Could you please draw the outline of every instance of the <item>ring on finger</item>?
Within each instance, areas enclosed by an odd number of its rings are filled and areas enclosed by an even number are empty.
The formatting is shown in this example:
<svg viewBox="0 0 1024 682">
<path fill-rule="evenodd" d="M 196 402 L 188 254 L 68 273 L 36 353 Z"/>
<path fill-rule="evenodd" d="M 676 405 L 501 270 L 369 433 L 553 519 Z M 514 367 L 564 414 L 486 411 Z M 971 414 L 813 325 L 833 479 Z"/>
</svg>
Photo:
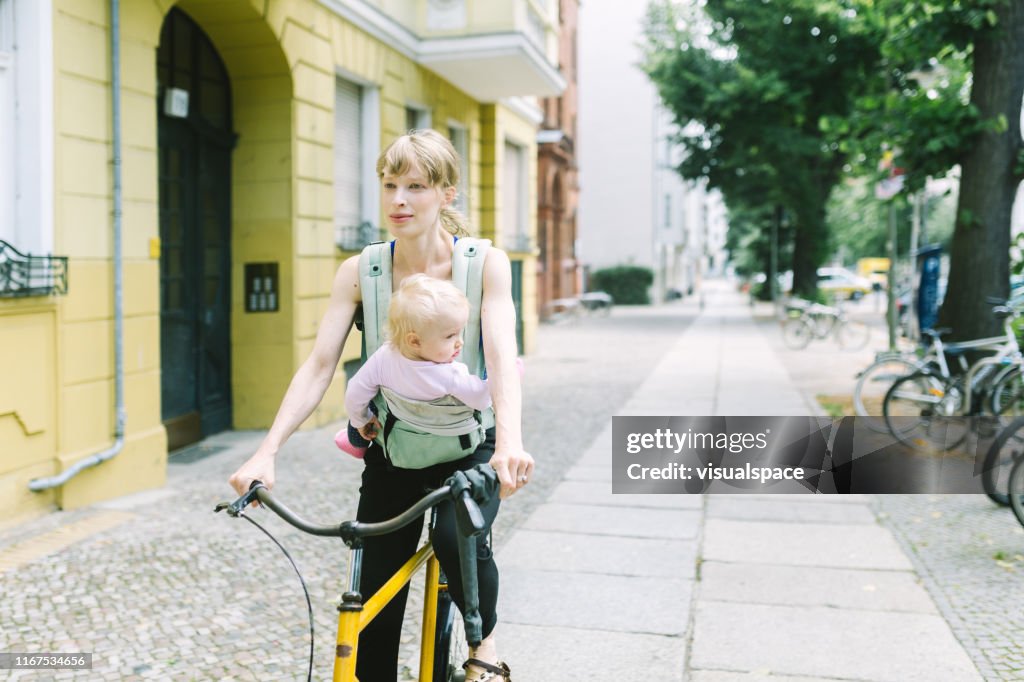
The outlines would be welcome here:
<svg viewBox="0 0 1024 682">
<path fill-rule="evenodd" d="M 520 475 L 518 479 L 521 483 L 525 483 L 528 481 L 528 477 L 525 475 Z"/>
</svg>

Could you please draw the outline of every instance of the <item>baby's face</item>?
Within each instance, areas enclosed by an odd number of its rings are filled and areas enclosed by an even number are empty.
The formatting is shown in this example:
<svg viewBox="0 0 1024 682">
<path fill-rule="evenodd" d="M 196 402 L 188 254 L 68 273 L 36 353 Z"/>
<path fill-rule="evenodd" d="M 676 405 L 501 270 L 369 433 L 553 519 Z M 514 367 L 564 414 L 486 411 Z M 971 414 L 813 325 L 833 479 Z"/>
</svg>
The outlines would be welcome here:
<svg viewBox="0 0 1024 682">
<path fill-rule="evenodd" d="M 468 315 L 464 314 L 455 314 L 437 320 L 429 327 L 418 334 L 420 342 L 420 355 L 421 359 L 439 363 L 450 363 L 458 356 L 463 345 L 462 334 L 467 321 Z"/>
</svg>

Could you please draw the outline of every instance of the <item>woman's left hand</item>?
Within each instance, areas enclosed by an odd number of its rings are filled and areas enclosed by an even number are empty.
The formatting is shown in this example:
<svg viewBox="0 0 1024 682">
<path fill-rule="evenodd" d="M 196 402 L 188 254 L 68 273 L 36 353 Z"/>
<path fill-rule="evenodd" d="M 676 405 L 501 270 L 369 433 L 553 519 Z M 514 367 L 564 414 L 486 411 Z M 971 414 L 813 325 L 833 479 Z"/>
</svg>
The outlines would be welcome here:
<svg viewBox="0 0 1024 682">
<path fill-rule="evenodd" d="M 489 462 L 497 473 L 500 484 L 500 499 L 505 499 L 516 492 L 531 480 L 534 468 L 534 460 L 531 454 L 524 451 L 514 451 L 496 450 Z"/>
</svg>

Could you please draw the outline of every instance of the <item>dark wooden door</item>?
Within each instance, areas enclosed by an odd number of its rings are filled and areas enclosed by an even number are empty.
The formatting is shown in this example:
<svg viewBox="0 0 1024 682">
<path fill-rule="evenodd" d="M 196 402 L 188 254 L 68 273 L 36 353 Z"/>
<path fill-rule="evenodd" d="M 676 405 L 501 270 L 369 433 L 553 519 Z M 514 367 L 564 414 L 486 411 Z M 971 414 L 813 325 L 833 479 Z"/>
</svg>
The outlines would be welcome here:
<svg viewBox="0 0 1024 682">
<path fill-rule="evenodd" d="M 173 9 L 165 22 L 158 57 L 159 103 L 159 172 L 161 319 L 162 415 L 168 434 L 170 450 L 231 427 L 230 286 L 231 262 L 230 237 L 231 150 L 234 142 L 230 116 L 230 91 L 226 71 L 210 41 L 185 13 Z M 169 87 L 188 92 L 188 106 L 168 113 L 166 100 Z"/>
</svg>

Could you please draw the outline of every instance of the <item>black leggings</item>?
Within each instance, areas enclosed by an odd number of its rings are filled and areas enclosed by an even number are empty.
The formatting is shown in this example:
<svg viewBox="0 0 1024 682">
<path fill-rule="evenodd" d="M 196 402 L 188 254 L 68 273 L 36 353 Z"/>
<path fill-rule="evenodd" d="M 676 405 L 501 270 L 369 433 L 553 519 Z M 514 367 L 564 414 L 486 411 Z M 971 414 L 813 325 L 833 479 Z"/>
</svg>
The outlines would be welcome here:
<svg viewBox="0 0 1024 682">
<path fill-rule="evenodd" d="M 388 464 L 379 445 L 374 443 L 366 450 L 357 519 L 362 522 L 382 521 L 400 514 L 431 490 L 441 486 L 452 473 L 488 462 L 494 451 L 495 431 L 490 429 L 484 442 L 470 455 L 463 459 L 419 470 L 397 469 Z M 357 676 L 361 682 L 386 682 L 396 679 L 401 631 L 408 591 L 407 585 L 360 634 L 357 664 Z M 415 552 L 422 529 L 422 521 L 418 521 L 390 535 L 365 538 L 360 589 L 364 601 L 374 594 Z M 457 533 L 452 502 L 447 501 L 439 505 L 433 540 L 436 555 L 448 580 L 450 594 L 461 610 L 464 604 L 457 544 Z M 488 636 L 496 625 L 496 607 L 498 588 L 498 572 L 489 548 L 485 545 L 486 529 L 478 543 L 479 608 L 482 617 L 484 637 Z M 488 531 L 497 513 L 500 500 L 496 497 L 482 508 Z"/>
</svg>

